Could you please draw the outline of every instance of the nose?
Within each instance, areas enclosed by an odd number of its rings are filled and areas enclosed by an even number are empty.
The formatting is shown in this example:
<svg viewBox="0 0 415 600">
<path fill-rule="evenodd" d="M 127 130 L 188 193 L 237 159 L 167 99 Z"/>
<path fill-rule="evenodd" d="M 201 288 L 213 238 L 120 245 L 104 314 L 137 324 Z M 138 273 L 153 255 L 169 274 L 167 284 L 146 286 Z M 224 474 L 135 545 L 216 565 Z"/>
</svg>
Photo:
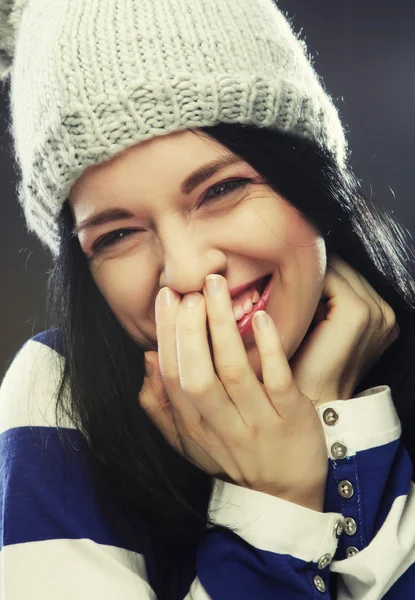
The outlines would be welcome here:
<svg viewBox="0 0 415 600">
<path fill-rule="evenodd" d="M 191 292 L 203 293 L 203 287 L 207 274 L 223 274 L 226 266 L 225 254 L 205 238 L 192 232 L 189 227 L 177 225 L 174 230 L 170 227 L 169 232 L 165 234 L 163 241 L 163 252 L 164 267 L 161 274 L 159 283 L 161 288 L 167 286 L 182 296 Z"/>
</svg>

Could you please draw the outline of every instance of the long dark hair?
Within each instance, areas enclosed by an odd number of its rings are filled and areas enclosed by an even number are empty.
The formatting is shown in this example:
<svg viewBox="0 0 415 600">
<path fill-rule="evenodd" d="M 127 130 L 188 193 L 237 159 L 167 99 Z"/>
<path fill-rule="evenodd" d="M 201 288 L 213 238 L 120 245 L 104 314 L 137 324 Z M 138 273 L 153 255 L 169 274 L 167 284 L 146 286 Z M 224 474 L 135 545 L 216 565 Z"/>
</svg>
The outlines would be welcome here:
<svg viewBox="0 0 415 600">
<path fill-rule="evenodd" d="M 156 592 L 160 600 L 170 598 L 170 581 L 174 575 L 173 556 L 178 556 L 178 548 L 183 546 L 182 560 L 187 550 L 187 561 L 194 561 L 197 545 L 207 528 L 216 527 L 206 518 L 213 479 L 177 453 L 167 442 L 140 406 L 137 399 L 145 376 L 144 351 L 128 335 L 120 325 L 96 286 L 77 238 L 72 237 L 73 215 L 66 201 L 60 216 L 61 249 L 49 273 L 46 309 L 48 326 L 57 334 L 65 360 L 62 372 L 62 383 L 56 405 L 56 423 L 66 412 L 82 434 L 93 477 L 103 497 L 109 492 L 126 517 L 125 525 L 114 523 L 114 512 L 104 506 L 114 526 L 136 539 L 136 548 L 140 547 L 138 524 L 127 515 L 138 515 L 156 551 L 160 585 Z M 324 236 L 328 253 L 336 253 L 366 278 L 378 293 L 394 309 L 401 334 L 367 374 L 354 393 L 382 384 L 390 386 L 403 429 L 402 440 L 415 464 L 414 422 L 415 418 L 415 319 L 414 254 L 407 239 L 408 233 L 389 212 L 375 205 L 360 192 L 360 183 L 350 169 L 340 171 L 331 153 L 312 142 L 289 133 L 239 124 L 221 124 L 200 130 L 252 165 L 266 180 L 268 184 L 303 214 Z M 70 405 L 63 402 L 65 382 L 70 386 Z"/>
</svg>

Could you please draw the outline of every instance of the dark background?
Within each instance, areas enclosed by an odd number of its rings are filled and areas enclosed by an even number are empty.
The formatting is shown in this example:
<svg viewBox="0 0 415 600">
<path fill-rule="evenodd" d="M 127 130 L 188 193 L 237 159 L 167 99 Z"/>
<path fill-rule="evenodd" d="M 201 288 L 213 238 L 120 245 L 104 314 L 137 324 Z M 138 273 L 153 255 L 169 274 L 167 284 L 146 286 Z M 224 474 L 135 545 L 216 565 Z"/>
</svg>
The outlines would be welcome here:
<svg viewBox="0 0 415 600">
<path fill-rule="evenodd" d="M 296 32 L 303 29 L 302 38 L 306 40 L 309 52 L 313 55 L 315 68 L 322 77 L 340 112 L 352 153 L 351 162 L 353 169 L 363 184 L 363 191 L 381 206 L 388 207 L 412 234 L 415 229 L 415 213 L 413 185 L 414 161 L 413 142 L 415 135 L 415 38 L 413 31 L 415 20 L 415 3 L 411 0 L 397 0 L 393 3 L 377 0 L 350 0 L 343 2 L 328 0 L 279 0 L 278 5 L 292 17 Z M 0 382 L 14 355 L 26 340 L 44 329 L 44 300 L 47 271 L 50 267 L 50 257 L 35 236 L 27 234 L 16 196 L 16 177 L 12 155 L 12 141 L 7 133 L 9 80 L 0 93 L 0 288 Z"/>
</svg>

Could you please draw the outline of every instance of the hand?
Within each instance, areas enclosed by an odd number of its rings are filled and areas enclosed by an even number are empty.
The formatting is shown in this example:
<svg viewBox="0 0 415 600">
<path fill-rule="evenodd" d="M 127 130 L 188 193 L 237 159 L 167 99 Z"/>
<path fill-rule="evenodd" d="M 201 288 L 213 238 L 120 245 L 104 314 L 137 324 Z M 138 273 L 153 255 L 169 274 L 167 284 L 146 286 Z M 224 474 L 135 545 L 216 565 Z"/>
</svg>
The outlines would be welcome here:
<svg viewBox="0 0 415 600">
<path fill-rule="evenodd" d="M 384 352 L 400 335 L 394 311 L 376 292 L 363 276 L 336 255 L 332 254 L 323 289 L 323 299 L 319 304 L 315 318 L 315 328 L 304 339 L 298 350 L 290 360 L 290 364 L 294 379 L 301 390 L 317 405 L 338 399 L 348 399 L 352 397 L 353 391 Z"/>
<path fill-rule="evenodd" d="M 156 321 L 159 352 L 146 353 L 155 368 L 150 380 L 146 377 L 139 399 L 140 404 L 173 447 L 191 462 L 211 475 L 318 510 L 322 510 L 328 467 L 327 448 L 322 424 L 310 399 L 298 387 L 293 377 L 275 324 L 268 315 L 269 328 L 259 331 L 254 323 L 254 335 L 261 361 L 263 385 L 257 378 L 249 362 L 234 316 L 227 281 L 219 276 L 223 289 L 215 296 L 207 296 L 205 286 L 203 296 L 197 293 L 187 294 L 181 302 L 175 293 L 173 306 L 162 306 L 156 301 Z M 208 342 L 206 313 L 208 318 L 214 361 L 213 365 Z M 194 306 L 186 307 L 186 301 L 190 296 L 198 301 Z"/>
</svg>

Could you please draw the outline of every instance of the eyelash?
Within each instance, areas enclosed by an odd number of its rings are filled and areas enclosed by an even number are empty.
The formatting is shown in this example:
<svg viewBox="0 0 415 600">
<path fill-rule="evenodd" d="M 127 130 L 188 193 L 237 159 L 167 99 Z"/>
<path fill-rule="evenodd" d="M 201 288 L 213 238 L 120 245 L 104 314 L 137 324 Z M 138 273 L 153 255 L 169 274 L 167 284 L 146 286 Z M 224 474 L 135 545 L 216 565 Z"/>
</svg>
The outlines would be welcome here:
<svg viewBox="0 0 415 600">
<path fill-rule="evenodd" d="M 92 247 L 94 257 L 108 247 L 116 245 L 135 231 L 139 231 L 141 230 L 127 229 L 118 229 L 106 235 L 94 244 Z M 209 189 L 206 195 L 216 188 L 233 184 L 234 186 L 221 193 L 213 195 L 213 198 L 219 198 L 224 196 L 237 189 L 245 187 L 252 181 L 248 179 L 238 179 L 224 182 L 217 184 Z M 122 232 L 130 232 L 130 234 L 117 239 L 111 239 L 117 234 Z M 203 200 L 201 204 L 205 203 Z"/>
</svg>

